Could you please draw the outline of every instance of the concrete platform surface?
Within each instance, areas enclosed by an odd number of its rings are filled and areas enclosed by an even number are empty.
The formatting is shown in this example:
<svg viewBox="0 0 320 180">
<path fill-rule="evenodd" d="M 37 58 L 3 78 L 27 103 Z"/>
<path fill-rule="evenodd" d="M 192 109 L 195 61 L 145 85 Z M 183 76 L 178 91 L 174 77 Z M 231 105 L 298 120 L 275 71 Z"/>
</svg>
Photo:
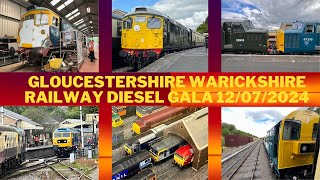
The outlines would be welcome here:
<svg viewBox="0 0 320 180">
<path fill-rule="evenodd" d="M 225 72 L 320 72 L 320 56 L 316 55 L 258 55 L 244 54 L 246 55 L 240 54 L 222 54 L 222 71 Z"/>
<path fill-rule="evenodd" d="M 207 56 L 205 47 L 200 47 L 198 48 L 190 49 L 173 53 L 166 55 L 148 66 L 140 70 L 139 72 L 208 72 L 208 56 Z"/>
</svg>

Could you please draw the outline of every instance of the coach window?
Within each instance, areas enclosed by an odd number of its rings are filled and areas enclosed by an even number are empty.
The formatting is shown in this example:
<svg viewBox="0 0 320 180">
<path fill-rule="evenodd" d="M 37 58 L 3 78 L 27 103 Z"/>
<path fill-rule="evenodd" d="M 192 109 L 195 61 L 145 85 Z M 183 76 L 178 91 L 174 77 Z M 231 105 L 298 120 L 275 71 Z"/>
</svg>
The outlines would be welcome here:
<svg viewBox="0 0 320 180">
<path fill-rule="evenodd" d="M 129 19 L 125 19 L 123 22 L 123 28 L 126 29 L 131 29 L 132 27 L 132 18 L 127 18 Z"/>
<path fill-rule="evenodd" d="M 159 18 L 151 17 L 153 18 L 148 18 L 148 28 L 151 29 L 160 29 L 161 27 L 161 20 Z"/>
<path fill-rule="evenodd" d="M 318 123 L 316 123 L 313 125 L 312 138 L 314 140 L 316 140 L 318 129 Z"/>
<path fill-rule="evenodd" d="M 301 123 L 300 121 L 294 120 L 286 120 L 284 126 L 283 136 L 283 140 L 298 140 L 300 139 Z"/>
<path fill-rule="evenodd" d="M 308 33 L 314 33 L 314 25 L 307 25 L 306 28 L 305 32 Z"/>
</svg>

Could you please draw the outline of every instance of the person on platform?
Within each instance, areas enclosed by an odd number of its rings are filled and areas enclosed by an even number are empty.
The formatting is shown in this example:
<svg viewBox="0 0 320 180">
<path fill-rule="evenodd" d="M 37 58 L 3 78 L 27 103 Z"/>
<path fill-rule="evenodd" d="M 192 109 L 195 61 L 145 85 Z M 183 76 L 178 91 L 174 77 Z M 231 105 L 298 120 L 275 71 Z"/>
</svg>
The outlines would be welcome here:
<svg viewBox="0 0 320 180">
<path fill-rule="evenodd" d="M 39 138 L 37 134 L 34 139 L 35 145 L 38 146 L 39 146 Z"/>
<path fill-rule="evenodd" d="M 90 40 L 89 43 L 89 57 L 91 62 L 93 62 L 93 60 L 96 60 L 94 52 L 94 40 Z"/>
</svg>

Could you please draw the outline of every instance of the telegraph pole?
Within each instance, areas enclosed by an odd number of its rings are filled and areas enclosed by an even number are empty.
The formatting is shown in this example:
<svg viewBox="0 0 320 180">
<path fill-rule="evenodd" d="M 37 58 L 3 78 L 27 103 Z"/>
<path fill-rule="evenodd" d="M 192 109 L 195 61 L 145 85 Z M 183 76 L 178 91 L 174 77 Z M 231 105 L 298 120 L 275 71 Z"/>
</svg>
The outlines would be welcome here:
<svg viewBox="0 0 320 180">
<path fill-rule="evenodd" d="M 81 128 L 81 145 L 83 149 L 84 147 L 84 142 L 83 127 L 82 112 L 82 106 L 80 106 L 80 114 Z"/>
</svg>

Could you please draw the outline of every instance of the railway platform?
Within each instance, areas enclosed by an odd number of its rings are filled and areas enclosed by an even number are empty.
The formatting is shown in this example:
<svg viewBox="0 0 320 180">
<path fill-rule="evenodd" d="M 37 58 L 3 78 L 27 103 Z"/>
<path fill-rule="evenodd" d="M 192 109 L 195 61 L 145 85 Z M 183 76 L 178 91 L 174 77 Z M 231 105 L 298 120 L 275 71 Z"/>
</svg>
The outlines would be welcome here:
<svg viewBox="0 0 320 180">
<path fill-rule="evenodd" d="M 276 176 L 272 172 L 267 155 L 266 151 L 264 147 L 263 142 L 258 140 L 245 146 L 239 147 L 238 149 L 234 149 L 232 153 L 224 154 L 222 157 L 222 179 L 252 179 L 250 180 L 257 179 L 276 179 Z"/>
<path fill-rule="evenodd" d="M 222 71 L 225 72 L 320 72 L 320 55 L 269 55 L 247 54 L 222 54 Z"/>
<path fill-rule="evenodd" d="M 35 159 L 43 157 L 53 156 L 54 154 L 53 145 L 45 145 L 47 146 L 43 146 L 31 147 L 26 149 L 27 151 L 27 153 L 26 158 L 29 159 Z"/>
<path fill-rule="evenodd" d="M 198 48 L 190 49 L 173 53 L 166 55 L 163 57 L 152 63 L 146 67 L 138 71 L 141 72 L 208 72 L 208 58 L 205 47 L 200 47 Z"/>
</svg>

